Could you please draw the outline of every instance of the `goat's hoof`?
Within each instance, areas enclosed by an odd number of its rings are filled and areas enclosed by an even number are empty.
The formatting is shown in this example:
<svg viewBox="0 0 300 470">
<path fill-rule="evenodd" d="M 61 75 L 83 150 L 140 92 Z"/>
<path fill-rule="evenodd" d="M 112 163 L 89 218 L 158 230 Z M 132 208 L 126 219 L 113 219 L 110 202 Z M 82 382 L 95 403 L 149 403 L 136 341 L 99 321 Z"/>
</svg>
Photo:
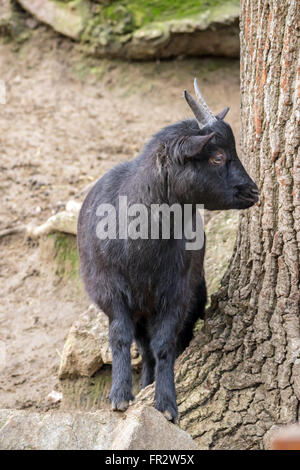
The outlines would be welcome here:
<svg viewBox="0 0 300 470">
<path fill-rule="evenodd" d="M 172 416 L 171 412 L 169 410 L 165 410 L 163 413 L 163 414 L 167 420 L 173 422 L 174 424 L 178 424 L 178 419 L 179 418 Z"/>
<path fill-rule="evenodd" d="M 169 410 L 165 410 L 163 413 L 163 414 L 166 418 L 168 421 L 172 421 L 173 418 L 172 415 Z"/>
<path fill-rule="evenodd" d="M 128 401 L 125 400 L 118 403 L 114 403 L 116 402 L 112 401 L 111 406 L 112 410 L 115 411 L 126 411 L 129 406 L 129 401 Z"/>
</svg>

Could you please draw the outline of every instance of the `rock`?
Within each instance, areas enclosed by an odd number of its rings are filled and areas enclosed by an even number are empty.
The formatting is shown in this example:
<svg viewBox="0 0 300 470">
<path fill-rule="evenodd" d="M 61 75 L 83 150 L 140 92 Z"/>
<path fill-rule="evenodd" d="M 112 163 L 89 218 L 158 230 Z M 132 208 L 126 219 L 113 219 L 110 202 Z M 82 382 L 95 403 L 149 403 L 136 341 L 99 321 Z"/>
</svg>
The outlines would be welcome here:
<svg viewBox="0 0 300 470">
<path fill-rule="evenodd" d="M 58 2 L 54 0 L 18 0 L 23 7 L 41 21 L 49 25 L 58 32 L 87 44 L 89 51 L 98 56 L 117 57 L 135 59 L 148 59 L 184 56 L 193 56 L 210 55 L 232 57 L 239 57 L 239 0 L 227 0 L 221 4 L 213 0 L 200 0 L 196 6 L 194 0 L 187 0 L 174 6 L 172 2 L 163 2 L 153 8 L 146 2 L 138 2 L 131 0 L 109 2 L 100 0 L 96 3 L 92 3 L 88 0 L 77 0 L 70 2 Z"/>
<path fill-rule="evenodd" d="M 88 3 L 83 0 L 79 0 L 68 3 L 59 2 L 52 0 L 18 0 L 22 7 L 34 16 L 40 21 L 52 27 L 56 31 L 73 39 L 79 39 L 82 32 L 87 22 L 89 13 L 88 10 Z"/>
<path fill-rule="evenodd" d="M 68 377 L 87 376 L 91 376 L 103 366 L 104 360 L 108 360 L 108 343 L 105 338 L 104 346 L 102 340 L 104 336 L 103 330 L 107 331 L 108 325 L 108 321 L 103 313 L 99 313 L 95 307 L 91 306 L 87 311 L 81 314 L 79 318 L 72 326 L 63 349 L 59 372 L 59 378 L 62 379 Z"/>
<path fill-rule="evenodd" d="M 112 413 L 100 411 L 93 413 L 75 412 L 71 413 L 55 411 L 49 411 L 45 413 L 40 412 L 5 410 L 1 410 L 0 415 L 0 450 L 77 450 L 108 449 L 111 442 L 111 433 L 120 418 Z"/>
<path fill-rule="evenodd" d="M 109 324 L 107 316 L 93 305 L 91 305 L 86 312 L 80 315 L 79 319 L 75 321 L 70 331 L 63 350 L 59 373 L 59 378 L 62 379 L 69 377 L 76 377 L 81 376 L 86 377 L 90 377 L 96 372 L 105 364 L 112 364 L 112 359 L 108 341 L 108 328 Z M 138 366 L 141 362 L 141 358 L 134 344 L 131 349 L 132 361 L 132 366 Z"/>
<path fill-rule="evenodd" d="M 142 405 L 134 406 L 125 413 L 116 413 L 104 410 L 100 410 L 93 412 L 71 412 L 49 411 L 45 413 L 20 410 L 0 410 L 0 450 L 145 450 L 198 450 L 197 446 L 189 434 L 170 423 L 154 408 Z"/>
<path fill-rule="evenodd" d="M 136 11 L 127 0 L 127 8 L 122 14 L 114 15 L 119 19 L 103 22 L 99 18 L 102 11 L 106 12 L 106 6 L 102 7 L 100 12 L 92 17 L 82 35 L 82 41 L 91 45 L 95 54 L 99 56 L 122 57 L 133 59 L 148 59 L 187 56 L 213 55 L 231 57 L 239 57 L 239 5 L 235 0 L 227 1 L 223 6 L 217 5 L 212 1 L 200 2 L 196 10 L 194 3 L 187 0 L 184 4 L 184 11 L 177 11 L 174 18 L 174 8 L 166 5 L 161 6 L 161 15 L 154 11 L 147 14 L 141 2 L 140 11 Z M 117 8 L 117 1 L 115 6 L 111 6 L 109 15 L 112 15 L 112 8 Z"/>
<path fill-rule="evenodd" d="M 183 56 L 205 56 L 209 55 L 231 57 L 239 57 L 238 19 L 240 11 L 236 8 L 232 8 L 232 10 L 228 9 L 228 12 L 220 11 L 219 16 L 207 13 L 191 19 L 172 20 L 158 23 L 153 23 L 137 30 L 132 34 L 132 39 L 125 44 L 121 49 L 123 54 L 127 57 L 133 59 L 144 59 L 165 58 Z M 100 56 L 105 54 L 105 48 L 98 47 L 97 52 Z M 116 47 L 111 55 L 118 55 Z"/>
<path fill-rule="evenodd" d="M 125 420 L 120 421 L 114 433 L 114 439 L 110 447 L 111 449 L 122 450 L 141 450 L 145 449 L 150 450 L 198 450 L 197 446 L 189 434 L 170 422 L 159 412 L 155 408 L 145 405 L 137 405 L 127 412 Z"/>
<path fill-rule="evenodd" d="M 126 418 L 120 421 L 116 427 L 113 434 L 113 439 L 110 448 L 116 450 L 141 450 L 145 449 L 150 450 L 197 450 L 198 448 L 189 434 L 167 421 L 162 414 L 152 407 L 141 405 L 136 405 L 129 410 L 126 414 Z"/>
</svg>

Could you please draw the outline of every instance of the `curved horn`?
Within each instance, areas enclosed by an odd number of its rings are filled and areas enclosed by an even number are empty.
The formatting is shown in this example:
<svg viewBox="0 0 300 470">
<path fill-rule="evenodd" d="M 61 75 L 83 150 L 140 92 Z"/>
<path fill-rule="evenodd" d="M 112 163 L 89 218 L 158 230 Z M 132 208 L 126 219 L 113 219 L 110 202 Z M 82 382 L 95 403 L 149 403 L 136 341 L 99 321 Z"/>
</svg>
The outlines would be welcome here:
<svg viewBox="0 0 300 470">
<path fill-rule="evenodd" d="M 207 124 L 216 121 L 216 118 L 209 108 L 202 94 L 199 89 L 196 77 L 194 80 L 194 87 L 197 98 L 199 103 L 203 109 L 205 113 L 207 120 Z"/>
<path fill-rule="evenodd" d="M 186 91 L 188 90 L 184 90 L 184 96 L 187 102 L 194 114 L 198 123 L 200 129 L 204 127 L 207 123 L 206 116 L 201 108 L 194 98 Z"/>
<path fill-rule="evenodd" d="M 198 102 L 184 89 L 184 96 L 188 104 L 192 110 L 197 120 L 200 129 L 211 123 L 216 121 L 216 118 L 210 110 L 201 93 L 198 86 L 196 78 L 194 80 L 194 87 Z"/>
</svg>

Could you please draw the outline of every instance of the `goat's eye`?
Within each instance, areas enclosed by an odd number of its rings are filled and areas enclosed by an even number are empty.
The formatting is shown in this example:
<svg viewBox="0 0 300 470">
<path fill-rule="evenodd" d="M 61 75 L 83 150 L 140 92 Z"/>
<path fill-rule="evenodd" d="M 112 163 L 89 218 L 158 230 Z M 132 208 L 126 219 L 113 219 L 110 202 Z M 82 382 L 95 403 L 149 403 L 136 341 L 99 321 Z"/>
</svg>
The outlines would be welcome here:
<svg viewBox="0 0 300 470">
<path fill-rule="evenodd" d="M 225 163 L 226 158 L 224 154 L 220 153 L 221 154 L 217 154 L 211 157 L 210 157 L 209 161 L 214 165 L 221 165 Z"/>
</svg>

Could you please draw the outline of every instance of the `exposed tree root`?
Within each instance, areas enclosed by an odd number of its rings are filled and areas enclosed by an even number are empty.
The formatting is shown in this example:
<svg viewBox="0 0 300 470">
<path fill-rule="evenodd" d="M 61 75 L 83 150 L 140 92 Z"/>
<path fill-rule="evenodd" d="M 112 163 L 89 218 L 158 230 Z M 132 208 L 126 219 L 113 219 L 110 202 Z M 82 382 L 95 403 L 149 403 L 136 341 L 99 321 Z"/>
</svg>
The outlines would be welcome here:
<svg viewBox="0 0 300 470">
<path fill-rule="evenodd" d="M 31 225 L 23 225 L 6 229 L 0 232 L 0 238 L 1 238 L 18 233 L 23 233 L 29 238 L 36 238 L 56 231 L 61 232 L 77 235 L 77 224 L 78 216 L 81 205 L 81 203 L 74 201 L 69 201 L 66 206 L 66 210 L 58 213 L 50 217 L 44 224 L 35 227 Z"/>
</svg>

